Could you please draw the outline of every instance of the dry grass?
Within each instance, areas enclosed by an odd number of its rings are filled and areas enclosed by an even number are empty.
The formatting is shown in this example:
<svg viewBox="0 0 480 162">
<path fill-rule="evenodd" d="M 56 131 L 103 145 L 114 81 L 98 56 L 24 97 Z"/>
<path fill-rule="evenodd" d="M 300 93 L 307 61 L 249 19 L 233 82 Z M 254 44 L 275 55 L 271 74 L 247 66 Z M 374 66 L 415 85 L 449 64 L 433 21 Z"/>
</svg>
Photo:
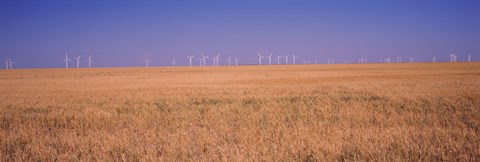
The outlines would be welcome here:
<svg viewBox="0 0 480 162">
<path fill-rule="evenodd" d="M 0 161 L 50 161 L 54 160 L 67 161 L 117 160 L 152 161 L 321 161 L 367 160 L 372 161 L 480 161 L 480 63 L 438 63 L 430 64 L 331 65 L 322 65 L 226 67 L 162 68 L 70 69 L 0 70 Z"/>
</svg>

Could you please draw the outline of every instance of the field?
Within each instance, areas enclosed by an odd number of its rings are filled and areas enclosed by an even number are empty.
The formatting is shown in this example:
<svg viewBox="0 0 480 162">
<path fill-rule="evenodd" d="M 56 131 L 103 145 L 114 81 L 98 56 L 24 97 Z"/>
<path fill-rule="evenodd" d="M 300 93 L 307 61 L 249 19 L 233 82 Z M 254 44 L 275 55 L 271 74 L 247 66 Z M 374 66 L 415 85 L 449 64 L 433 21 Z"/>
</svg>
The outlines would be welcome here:
<svg viewBox="0 0 480 162">
<path fill-rule="evenodd" d="M 480 161 L 480 63 L 406 63 L 402 64 L 296 65 L 219 67 L 100 68 L 94 69 L 20 69 L 0 71 L 0 161 L 78 161 L 112 160 L 145 161 L 349 161 Z"/>
</svg>

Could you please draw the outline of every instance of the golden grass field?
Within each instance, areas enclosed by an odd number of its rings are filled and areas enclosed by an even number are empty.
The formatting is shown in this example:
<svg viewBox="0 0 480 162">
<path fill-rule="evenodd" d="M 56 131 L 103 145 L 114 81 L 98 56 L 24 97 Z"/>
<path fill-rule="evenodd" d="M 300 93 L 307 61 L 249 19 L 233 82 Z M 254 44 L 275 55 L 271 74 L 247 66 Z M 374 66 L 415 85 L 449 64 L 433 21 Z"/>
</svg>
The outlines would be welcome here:
<svg viewBox="0 0 480 162">
<path fill-rule="evenodd" d="M 105 161 L 311 161 L 480 161 L 480 63 L 403 63 L 405 64 L 315 65 L 212 67 L 105 68 L 89 69 L 20 69 L 0 71 L 0 161 Z"/>
</svg>

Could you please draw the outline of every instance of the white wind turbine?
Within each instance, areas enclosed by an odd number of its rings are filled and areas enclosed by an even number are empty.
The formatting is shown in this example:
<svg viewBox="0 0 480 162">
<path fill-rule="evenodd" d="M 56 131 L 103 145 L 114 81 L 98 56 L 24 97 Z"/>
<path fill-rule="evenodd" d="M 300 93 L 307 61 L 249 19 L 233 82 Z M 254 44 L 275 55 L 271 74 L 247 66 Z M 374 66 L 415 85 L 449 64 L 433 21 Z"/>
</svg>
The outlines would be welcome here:
<svg viewBox="0 0 480 162">
<path fill-rule="evenodd" d="M 77 57 L 75 58 L 76 57 L 72 58 L 75 59 L 77 64 L 77 68 L 78 70 L 79 66 L 81 55 Z"/>
<path fill-rule="evenodd" d="M 204 56 L 202 53 L 201 57 L 202 55 L 203 66 L 206 66 L 206 60 L 208 57 L 209 56 Z"/>
<path fill-rule="evenodd" d="M 193 55 L 189 56 L 185 56 L 189 59 L 189 65 L 191 68 L 192 64 L 192 58 L 195 56 Z"/>
<path fill-rule="evenodd" d="M 454 58 L 455 54 L 450 54 L 450 62 L 454 62 Z"/>
<path fill-rule="evenodd" d="M 434 64 L 436 61 L 436 56 L 433 56 L 432 61 Z"/>
<path fill-rule="evenodd" d="M 177 59 L 173 58 L 172 63 L 173 66 L 177 65 L 176 64 L 176 60 Z"/>
<path fill-rule="evenodd" d="M 277 60 L 277 65 L 281 64 L 280 63 L 280 58 L 283 56 L 277 55 L 276 54 Z"/>
<path fill-rule="evenodd" d="M 469 53 L 468 58 L 468 62 L 471 62 L 471 55 Z"/>
<path fill-rule="evenodd" d="M 271 61 L 273 54 L 268 55 L 266 56 L 268 59 L 268 65 L 271 65 Z"/>
<path fill-rule="evenodd" d="M 219 60 L 220 54 L 218 53 L 216 57 L 213 57 L 214 65 L 214 66 L 218 66 L 219 62 L 220 58 Z"/>
<path fill-rule="evenodd" d="M 284 56 L 285 60 L 285 64 L 288 64 L 288 59 L 289 55 L 285 55 L 287 56 Z"/>
<path fill-rule="evenodd" d="M 150 67 L 149 66 L 150 61 L 151 62 L 149 58 L 146 58 L 144 59 L 146 68 Z"/>
<path fill-rule="evenodd" d="M 296 60 L 298 57 L 294 55 L 292 55 L 293 62 L 294 66 L 296 64 Z"/>
<path fill-rule="evenodd" d="M 13 62 L 9 57 L 9 67 L 10 65 L 9 69 L 13 69 L 13 64 L 16 62 Z"/>
<path fill-rule="evenodd" d="M 328 59 L 328 64 L 334 64 L 334 59 Z"/>
<path fill-rule="evenodd" d="M 88 63 L 88 67 L 91 68 L 91 64 L 93 63 L 92 58 L 90 55 L 87 61 Z"/>
<path fill-rule="evenodd" d="M 261 67 L 262 63 L 262 58 L 264 58 L 264 56 L 261 56 L 259 52 L 258 54 L 259 64 Z"/>
<path fill-rule="evenodd" d="M 228 60 L 228 66 L 231 66 L 231 57 L 229 55 L 227 62 Z"/>
<path fill-rule="evenodd" d="M 239 59 L 236 57 L 235 58 L 235 65 L 238 66 Z"/>
<path fill-rule="evenodd" d="M 65 68 L 66 68 L 70 67 L 68 65 L 68 61 L 71 61 L 71 59 L 69 59 L 67 54 L 66 52 L 64 63 L 65 61 Z"/>
<path fill-rule="evenodd" d="M 216 61 L 215 57 L 212 58 L 213 64 L 213 66 L 216 66 Z"/>
</svg>

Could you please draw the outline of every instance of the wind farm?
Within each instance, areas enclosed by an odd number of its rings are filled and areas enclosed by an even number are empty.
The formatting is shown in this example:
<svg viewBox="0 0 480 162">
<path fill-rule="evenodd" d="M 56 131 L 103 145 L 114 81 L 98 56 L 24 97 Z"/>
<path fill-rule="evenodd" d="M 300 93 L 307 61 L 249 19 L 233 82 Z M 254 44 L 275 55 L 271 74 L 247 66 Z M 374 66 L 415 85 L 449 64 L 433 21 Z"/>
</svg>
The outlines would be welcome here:
<svg viewBox="0 0 480 162">
<path fill-rule="evenodd" d="M 261 161 L 480 161 L 480 54 L 479 29 L 480 1 L 416 1 L 412 0 L 392 1 L 225 1 L 219 0 L 197 1 L 192 0 L 172 1 L 86 1 L 0 1 L 0 13 L 2 20 L 0 27 L 0 60 L 4 66 L 0 70 L 0 161 Z"/>
</svg>

